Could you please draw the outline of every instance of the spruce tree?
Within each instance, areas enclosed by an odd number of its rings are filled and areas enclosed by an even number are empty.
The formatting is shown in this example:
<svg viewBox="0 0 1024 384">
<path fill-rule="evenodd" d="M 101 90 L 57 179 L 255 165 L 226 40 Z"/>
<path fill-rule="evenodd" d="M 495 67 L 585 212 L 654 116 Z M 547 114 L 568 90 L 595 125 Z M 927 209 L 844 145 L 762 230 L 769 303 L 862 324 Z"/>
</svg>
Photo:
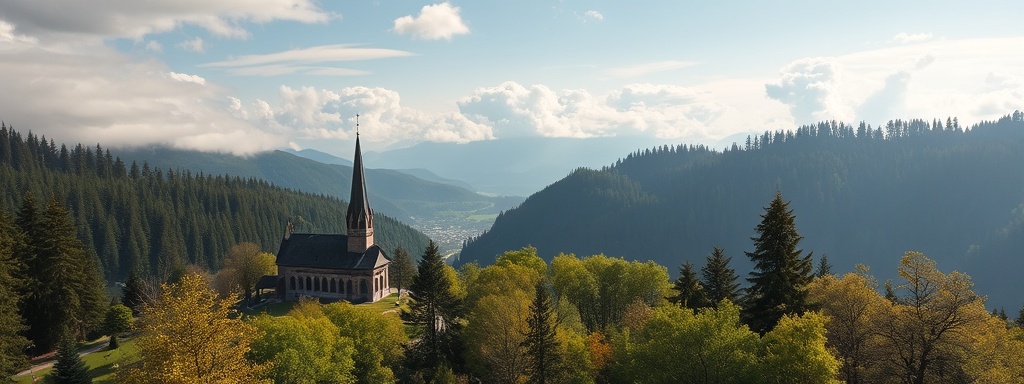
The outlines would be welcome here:
<svg viewBox="0 0 1024 384">
<path fill-rule="evenodd" d="M 78 351 L 72 336 L 66 334 L 59 342 L 57 361 L 53 366 L 53 370 L 46 380 L 47 383 L 60 384 L 85 384 L 92 383 L 92 379 L 88 373 L 89 369 L 79 355 Z"/>
<path fill-rule="evenodd" d="M 815 276 L 821 278 L 832 274 L 832 266 L 828 261 L 827 254 L 823 254 L 815 272 Z"/>
<path fill-rule="evenodd" d="M 40 272 L 47 263 L 39 257 L 43 246 L 43 242 L 47 234 L 42 218 L 32 194 L 27 192 L 23 197 L 21 205 L 17 212 L 15 219 L 15 225 L 20 234 L 20 241 L 15 244 L 14 259 L 23 268 L 21 290 L 21 314 L 26 324 L 32 324 L 30 328 L 25 331 L 25 335 L 34 346 L 32 353 L 50 352 L 56 344 L 56 340 L 49 335 L 59 333 L 58 329 L 53 327 L 45 307 L 46 301 L 44 288 L 48 286 L 42 282 Z"/>
<path fill-rule="evenodd" d="M 77 237 L 77 231 L 71 219 L 70 212 L 56 200 L 51 200 L 43 214 L 44 222 L 47 234 L 43 248 L 38 256 L 46 262 L 40 272 L 42 280 L 46 287 L 45 300 L 46 313 L 54 320 L 50 325 L 55 329 L 71 331 L 73 337 L 84 337 L 87 332 L 97 330 L 101 327 L 108 305 L 104 290 L 104 282 L 97 262 Z"/>
<path fill-rule="evenodd" d="M 428 244 L 418 266 L 417 276 L 412 280 L 410 296 L 409 310 L 402 313 L 403 319 L 421 326 L 420 342 L 414 344 L 409 352 L 407 361 L 414 370 L 423 369 L 434 371 L 446 364 L 454 367 L 453 361 L 459 358 L 456 318 L 461 314 L 462 300 L 456 293 L 455 288 L 458 283 L 456 272 L 445 264 L 436 244 L 431 240 Z"/>
<path fill-rule="evenodd" d="M 131 309 L 137 315 L 142 309 L 143 305 L 148 301 L 145 286 L 145 284 L 136 269 L 132 269 L 125 284 L 122 288 L 122 296 L 121 300 L 123 304 Z"/>
<path fill-rule="evenodd" d="M 403 287 L 408 289 L 408 282 L 412 281 L 416 273 L 416 267 L 408 253 L 403 247 L 397 247 L 394 251 L 394 259 L 389 272 L 389 277 L 391 280 L 390 285 L 397 287 L 400 292 Z"/>
<path fill-rule="evenodd" d="M 695 273 L 693 264 L 689 262 L 685 262 L 679 268 L 680 275 L 676 280 L 674 284 L 675 291 L 678 292 L 676 296 L 668 298 L 670 302 L 680 305 L 685 308 L 695 309 L 707 306 L 707 300 L 704 288 Z"/>
<path fill-rule="evenodd" d="M 740 294 L 739 283 L 736 282 L 738 278 L 734 269 L 730 267 L 731 257 L 726 257 L 722 249 L 716 246 L 711 254 L 707 257 L 705 266 L 701 269 L 703 287 L 710 305 L 717 308 L 718 303 L 724 300 L 728 300 L 737 304 L 740 299 Z"/>
<path fill-rule="evenodd" d="M 789 202 L 784 201 L 779 192 L 761 215 L 762 221 L 756 228 L 759 236 L 751 238 L 754 242 L 755 250 L 746 254 L 755 264 L 748 280 L 751 284 L 747 294 L 744 318 L 753 330 L 763 334 L 771 330 L 783 315 L 801 313 L 806 309 L 807 285 L 812 279 L 812 264 L 811 255 L 802 256 L 802 251 L 796 247 L 802 238 L 797 231 L 792 210 L 788 208 Z"/>
<path fill-rule="evenodd" d="M 17 276 L 22 272 L 20 266 L 11 255 L 15 249 L 16 234 L 5 211 L 0 210 L 0 377 L 8 377 L 29 366 L 26 354 L 26 348 L 30 345 L 28 340 L 22 333 L 28 328 L 22 318 L 18 307 L 21 296 L 17 289 L 21 283 Z"/>
<path fill-rule="evenodd" d="M 1022 306 L 1019 312 L 1017 317 L 1014 322 L 1014 325 L 1020 328 L 1024 328 L 1024 306 Z"/>
<path fill-rule="evenodd" d="M 557 375 L 563 371 L 563 357 L 560 352 L 561 347 L 556 336 L 556 316 L 549 292 L 542 279 L 535 286 L 535 297 L 530 306 L 530 311 L 527 319 L 528 329 L 522 344 L 526 349 L 529 362 L 528 366 L 530 375 L 528 383 L 541 384 L 558 382 Z"/>
</svg>

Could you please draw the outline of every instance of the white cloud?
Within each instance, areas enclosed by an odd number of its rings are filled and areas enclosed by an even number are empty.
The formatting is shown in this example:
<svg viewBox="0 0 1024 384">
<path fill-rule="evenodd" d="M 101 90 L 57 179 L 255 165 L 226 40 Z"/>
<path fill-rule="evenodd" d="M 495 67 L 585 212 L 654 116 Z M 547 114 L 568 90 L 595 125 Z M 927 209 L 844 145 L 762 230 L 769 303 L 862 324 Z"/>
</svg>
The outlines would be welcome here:
<svg viewBox="0 0 1024 384">
<path fill-rule="evenodd" d="M 26 44 L 33 45 L 39 42 L 35 38 L 15 33 L 15 26 L 3 20 L 0 20 L 0 43 L 11 44 Z"/>
<path fill-rule="evenodd" d="M 594 10 L 590 10 L 584 13 L 585 20 L 603 21 L 604 20 L 604 16 L 599 12 Z"/>
<path fill-rule="evenodd" d="M 458 102 L 460 112 L 472 121 L 492 127 L 495 136 L 502 138 L 523 136 L 570 137 L 587 137 L 645 133 L 664 138 L 705 138 L 709 133 L 709 128 L 719 117 L 723 108 L 720 104 L 709 99 L 706 94 L 693 89 L 669 85 L 633 84 L 600 96 L 595 96 L 584 90 L 565 90 L 557 92 L 543 85 L 523 86 L 513 82 L 507 82 L 495 87 L 477 89 L 473 96 L 464 98 Z"/>
<path fill-rule="evenodd" d="M 246 55 L 227 60 L 198 65 L 202 67 L 224 69 L 229 73 L 242 76 L 273 76 L 297 73 L 331 76 L 350 76 L 366 74 L 365 71 L 342 68 L 311 65 L 325 63 L 358 61 L 411 56 L 410 52 L 389 49 L 373 48 L 364 48 L 351 45 L 325 45 L 266 54 L 254 55 Z"/>
<path fill-rule="evenodd" d="M 222 95 L 225 90 L 213 85 L 197 86 L 204 81 L 201 77 L 171 72 L 161 63 L 151 60 L 141 60 L 103 46 L 91 46 L 81 52 L 56 51 L 41 47 L 26 47 L 0 51 L 0 84 L 4 84 L 4 92 L 0 92 L 0 112 L 6 121 L 66 143 L 99 143 L 112 147 L 163 144 L 174 147 L 245 154 L 275 148 L 285 142 L 278 134 L 259 129 L 231 115 Z"/>
<path fill-rule="evenodd" d="M 196 37 L 193 39 L 184 41 L 176 45 L 186 50 L 199 53 L 203 53 L 205 50 L 205 44 L 204 40 L 200 37 Z"/>
<path fill-rule="evenodd" d="M 146 42 L 145 48 L 147 51 L 159 53 L 163 52 L 163 49 L 162 44 L 154 40 L 150 40 Z"/>
<path fill-rule="evenodd" d="M 460 9 L 445 2 L 437 4 L 424 6 L 418 16 L 407 15 L 394 20 L 394 25 L 393 29 L 396 33 L 412 35 L 414 38 L 426 40 L 437 40 L 441 39 L 450 40 L 455 35 L 467 34 L 471 32 L 461 18 Z"/>
<path fill-rule="evenodd" d="M 824 120 L 835 120 L 847 121 L 853 117 L 852 110 L 843 98 L 840 88 L 842 81 L 842 64 L 831 58 L 809 58 L 795 61 L 781 69 L 782 78 L 778 84 L 766 84 L 765 88 L 767 96 L 788 105 L 797 124 L 809 124 Z"/>
<path fill-rule="evenodd" d="M 679 61 L 672 60 L 668 61 L 661 61 L 634 65 L 609 69 L 604 72 L 609 76 L 619 78 L 629 78 L 638 77 L 654 73 L 663 72 L 690 67 L 696 65 L 696 62 L 686 61 Z"/>
<path fill-rule="evenodd" d="M 904 33 L 900 33 L 892 37 L 890 41 L 902 44 L 909 44 L 922 42 L 927 41 L 932 39 L 932 33 L 922 33 L 912 34 Z"/>
<path fill-rule="evenodd" d="M 184 82 L 194 83 L 200 85 L 205 85 L 206 81 L 204 78 L 197 75 L 185 74 L 184 73 L 168 72 L 168 76 L 172 79 L 177 81 Z"/>
<path fill-rule="evenodd" d="M 333 15 L 323 12 L 313 0 L 173 0 L 139 1 L 103 0 L 83 1 L 45 0 L 14 0 L 0 2 L 0 15 L 28 35 L 50 39 L 80 39 L 84 36 L 91 36 L 100 40 L 107 38 L 127 38 L 140 39 L 148 34 L 172 31 L 186 24 L 197 26 L 219 36 L 237 38 L 248 37 L 248 33 L 243 27 L 243 23 L 264 23 L 276 20 L 283 20 L 307 23 L 323 23 L 331 19 Z"/>
</svg>

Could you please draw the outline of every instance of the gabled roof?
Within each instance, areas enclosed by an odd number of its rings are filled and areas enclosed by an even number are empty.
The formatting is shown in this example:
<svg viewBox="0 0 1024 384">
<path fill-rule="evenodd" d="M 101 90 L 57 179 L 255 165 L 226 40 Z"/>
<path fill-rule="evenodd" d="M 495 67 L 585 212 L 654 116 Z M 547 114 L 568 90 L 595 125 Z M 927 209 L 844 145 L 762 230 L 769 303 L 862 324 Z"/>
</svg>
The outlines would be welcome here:
<svg viewBox="0 0 1024 384">
<path fill-rule="evenodd" d="M 289 238 L 282 240 L 276 263 L 281 266 L 320 268 L 329 269 L 370 270 L 388 264 L 390 260 L 379 246 L 375 245 L 369 247 L 365 253 L 347 252 L 348 240 L 347 235 L 333 234 L 310 234 L 292 233 Z"/>
</svg>

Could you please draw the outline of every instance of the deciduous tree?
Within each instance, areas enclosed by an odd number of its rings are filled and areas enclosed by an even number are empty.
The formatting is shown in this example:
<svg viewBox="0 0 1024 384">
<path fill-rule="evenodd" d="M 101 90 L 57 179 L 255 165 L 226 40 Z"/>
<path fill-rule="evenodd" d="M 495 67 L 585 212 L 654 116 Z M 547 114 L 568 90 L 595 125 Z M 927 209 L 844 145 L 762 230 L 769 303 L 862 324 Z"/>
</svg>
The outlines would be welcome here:
<svg viewBox="0 0 1024 384">
<path fill-rule="evenodd" d="M 251 363 L 245 357 L 258 333 L 256 327 L 239 319 L 233 308 L 234 298 L 218 298 L 217 294 L 207 286 L 202 276 L 188 273 L 176 284 L 164 284 L 158 301 L 144 308 L 138 324 L 142 334 L 138 338 L 139 361 L 117 373 L 119 382 L 130 383 L 247 383 L 270 383 L 262 378 L 268 367 Z"/>
<path fill-rule="evenodd" d="M 257 283 L 262 276 L 276 274 L 276 258 L 273 254 L 262 252 L 257 244 L 246 242 L 234 245 L 230 248 L 224 262 L 224 269 L 234 271 L 228 275 L 233 279 L 233 283 L 242 289 L 247 306 L 251 304 L 252 293 Z"/>
<path fill-rule="evenodd" d="M 382 314 L 378 311 L 344 302 L 323 305 L 322 310 L 324 314 L 339 330 L 341 336 L 352 340 L 354 344 L 354 374 L 358 383 L 390 383 L 396 380 L 395 370 L 403 360 L 403 346 L 408 340 L 401 320 L 393 313 Z"/>
<path fill-rule="evenodd" d="M 353 356 L 355 352 L 352 340 L 342 336 L 339 329 L 322 313 L 316 314 L 301 309 L 290 312 L 287 316 L 274 318 L 264 314 L 252 320 L 252 324 L 263 333 L 252 342 L 249 358 L 258 364 L 269 364 L 270 368 L 270 376 L 278 383 L 355 383 Z M 313 302 L 304 305 L 312 305 L 319 306 L 319 303 Z"/>
</svg>

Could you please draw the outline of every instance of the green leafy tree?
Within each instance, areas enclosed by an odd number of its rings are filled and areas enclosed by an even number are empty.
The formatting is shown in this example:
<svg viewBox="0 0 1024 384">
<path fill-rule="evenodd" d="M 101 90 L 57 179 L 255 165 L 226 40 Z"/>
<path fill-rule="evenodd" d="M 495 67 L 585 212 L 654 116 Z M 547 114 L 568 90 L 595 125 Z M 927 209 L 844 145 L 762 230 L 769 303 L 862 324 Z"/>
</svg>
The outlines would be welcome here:
<svg viewBox="0 0 1024 384">
<path fill-rule="evenodd" d="M 879 315 L 888 302 L 877 291 L 877 284 L 874 279 L 867 275 L 866 270 L 861 273 L 847 273 L 840 278 L 834 275 L 827 275 L 816 279 L 808 286 L 809 302 L 830 318 L 826 325 L 828 339 L 826 344 L 834 350 L 837 358 L 841 361 L 840 377 L 846 384 L 859 384 L 868 382 L 870 372 L 878 369 L 879 358 L 885 354 L 881 347 L 881 340 L 877 333 L 876 325 Z"/>
<path fill-rule="evenodd" d="M 738 278 L 734 269 L 730 267 L 731 257 L 726 257 L 722 248 L 715 246 L 711 254 L 706 259 L 706 265 L 701 269 L 702 277 L 702 283 L 708 300 L 712 306 L 716 307 L 723 300 L 728 300 L 736 304 L 740 298 L 740 293 L 739 284 L 736 282 Z"/>
<path fill-rule="evenodd" d="M 378 311 L 344 302 L 339 302 L 322 306 L 322 312 L 339 330 L 341 336 L 352 340 L 354 344 L 354 374 L 358 383 L 387 383 L 394 382 L 396 378 L 395 372 L 403 358 L 403 346 L 408 340 L 401 319 L 393 313 L 382 314 Z"/>
<path fill-rule="evenodd" d="M 548 289 L 542 281 L 537 283 L 534 298 L 529 308 L 529 314 L 527 318 L 527 330 L 523 344 L 526 349 L 528 360 L 529 382 L 539 384 L 558 382 L 557 377 L 558 373 L 564 370 L 564 357 L 561 352 L 564 348 L 560 345 L 560 341 L 556 336 L 556 324 L 557 320 Z"/>
<path fill-rule="evenodd" d="M 761 371 L 765 378 L 765 382 L 783 384 L 789 383 L 794 384 L 812 383 L 833 384 L 840 383 L 835 379 L 841 364 L 830 352 L 826 346 L 826 317 L 816 312 L 807 312 L 802 315 L 785 315 L 773 329 L 764 336 L 762 349 Z"/>
<path fill-rule="evenodd" d="M 263 314 L 252 320 L 252 324 L 261 331 L 261 335 L 251 342 L 251 351 L 246 355 L 257 364 L 270 363 L 270 376 L 278 383 L 355 383 L 353 356 L 355 352 L 352 340 L 341 335 L 340 331 L 319 309 L 312 311 L 296 308 L 286 316 L 276 318 Z M 314 305 L 319 306 L 317 302 L 303 303 L 298 306 Z"/>
<path fill-rule="evenodd" d="M 394 259 L 389 268 L 390 286 L 394 286 L 400 291 L 404 288 L 408 289 L 408 284 L 412 281 L 416 273 L 416 267 L 407 251 L 402 247 L 397 247 L 394 251 Z"/>
<path fill-rule="evenodd" d="M 86 384 L 94 382 L 89 374 L 89 369 L 81 358 L 76 345 L 72 336 L 69 335 L 62 338 L 59 343 L 57 361 L 54 365 L 52 373 L 45 378 L 46 383 L 61 384 Z"/>
<path fill-rule="evenodd" d="M 528 330 L 527 319 L 529 315 L 531 299 L 529 293 L 517 289 L 499 293 L 488 294 L 477 300 L 468 316 L 468 323 L 465 329 L 466 359 L 471 371 L 487 382 L 507 384 L 522 383 L 526 378 L 528 362 L 526 348 L 524 344 Z M 490 267 L 505 270 L 510 269 L 494 266 Z"/>
<path fill-rule="evenodd" d="M 619 326 L 628 305 L 638 301 L 650 307 L 654 307 L 663 303 L 671 288 L 666 268 L 653 262 L 628 262 L 621 258 L 615 258 L 602 255 L 591 256 L 581 260 L 572 254 L 566 255 L 562 254 L 555 257 L 551 264 L 552 275 L 551 279 L 554 295 L 559 301 L 564 300 L 577 308 L 581 321 L 589 331 L 604 329 L 610 325 Z"/>
<path fill-rule="evenodd" d="M 456 320 L 461 314 L 463 306 L 457 273 L 449 266 L 445 264 L 435 243 L 431 239 L 422 256 L 418 268 L 418 272 L 411 285 L 411 299 L 408 311 L 403 311 L 402 316 L 406 320 L 417 325 L 419 329 L 418 335 L 419 341 L 408 351 L 407 360 L 413 370 L 425 369 L 429 379 L 443 366 L 451 367 L 459 359 L 461 354 L 458 336 L 458 326 Z"/>
<path fill-rule="evenodd" d="M 29 366 L 26 354 L 26 350 L 30 344 L 28 340 L 22 333 L 28 329 L 23 320 L 19 311 L 20 293 L 18 289 L 22 282 L 15 277 L 23 270 L 12 256 L 15 246 L 16 234 L 5 211 L 0 208 L 0 377 L 7 377 Z"/>
<path fill-rule="evenodd" d="M 802 238 L 796 230 L 795 217 L 780 193 L 776 193 L 775 197 L 761 216 L 762 222 L 755 228 L 759 235 L 753 238 L 755 251 L 745 253 L 755 264 L 748 280 L 751 284 L 747 291 L 745 319 L 752 329 L 762 334 L 772 329 L 784 314 L 802 313 L 806 308 L 806 286 L 812 279 L 811 270 L 812 266 L 811 255 L 801 256 L 802 251 L 796 247 Z"/>
<path fill-rule="evenodd" d="M 547 274 L 547 265 L 543 259 L 537 255 L 537 249 L 532 246 L 527 246 L 518 250 L 505 252 L 496 258 L 495 265 L 501 266 L 512 265 L 517 265 L 529 268 L 535 270 L 539 276 L 543 276 Z"/>
<path fill-rule="evenodd" d="M 680 276 L 675 280 L 674 289 L 677 294 L 669 299 L 670 302 L 680 305 L 685 308 L 695 309 L 705 307 L 709 305 L 707 296 L 703 285 L 697 277 L 692 263 L 686 262 L 679 267 Z"/>
<path fill-rule="evenodd" d="M 702 384 L 707 383 L 754 383 L 758 377 L 759 360 L 758 349 L 760 345 L 758 335 L 740 322 L 740 308 L 724 300 L 717 308 L 705 308 L 695 312 L 675 306 L 664 306 L 655 308 L 650 318 L 638 331 L 623 334 L 613 339 L 613 355 L 610 369 L 613 382 Z"/>
<path fill-rule="evenodd" d="M 111 305 L 106 314 L 103 327 L 104 333 L 108 334 L 110 338 L 110 349 L 116 349 L 118 346 L 118 339 L 119 335 L 132 329 L 133 323 L 132 310 L 126 306 L 122 304 Z"/>
</svg>

